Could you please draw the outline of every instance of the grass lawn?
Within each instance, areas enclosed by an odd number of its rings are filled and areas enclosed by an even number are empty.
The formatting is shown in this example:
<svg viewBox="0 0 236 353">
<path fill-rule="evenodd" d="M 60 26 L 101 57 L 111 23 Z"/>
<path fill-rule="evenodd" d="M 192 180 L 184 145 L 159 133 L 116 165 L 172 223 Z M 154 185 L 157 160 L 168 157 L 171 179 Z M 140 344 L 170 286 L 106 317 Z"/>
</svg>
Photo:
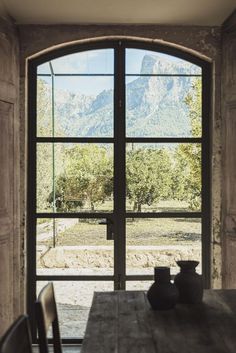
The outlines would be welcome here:
<svg viewBox="0 0 236 353">
<path fill-rule="evenodd" d="M 153 219 L 149 218 L 141 219 L 127 219 L 126 233 L 127 245 L 189 245 L 201 241 L 201 219 L 195 219 L 171 218 L 163 219 L 159 218 Z M 111 241 L 106 241 L 106 225 L 99 225 L 99 219 L 80 219 L 74 224 L 62 230 L 60 229 L 64 219 L 56 220 L 57 226 L 57 245 L 79 246 L 80 245 L 109 245 Z M 38 244 L 50 245 L 52 242 L 52 221 L 50 219 L 39 222 L 38 227 Z M 163 203 L 162 207 L 166 210 L 173 211 L 173 209 L 184 210 L 186 209 L 186 204 L 174 201 Z M 43 233 L 47 235 L 43 238 L 39 235 Z"/>
</svg>

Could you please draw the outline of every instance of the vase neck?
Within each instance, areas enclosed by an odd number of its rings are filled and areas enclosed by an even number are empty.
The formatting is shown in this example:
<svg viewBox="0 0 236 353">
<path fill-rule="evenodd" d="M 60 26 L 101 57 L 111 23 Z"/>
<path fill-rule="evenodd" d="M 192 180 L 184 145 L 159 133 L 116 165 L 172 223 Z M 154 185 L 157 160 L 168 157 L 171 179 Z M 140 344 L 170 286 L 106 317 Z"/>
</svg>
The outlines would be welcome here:
<svg viewBox="0 0 236 353">
<path fill-rule="evenodd" d="M 194 273 L 196 272 L 196 268 L 199 263 L 198 261 L 192 260 L 179 260 L 181 261 L 177 261 L 178 266 L 180 267 L 180 272 Z"/>
<path fill-rule="evenodd" d="M 170 282 L 171 277 L 170 274 L 170 268 L 166 267 L 155 267 L 154 277 L 155 281 L 155 282 L 162 283 L 166 283 Z"/>
<path fill-rule="evenodd" d="M 156 275 L 154 279 L 156 283 L 170 283 L 170 278 L 161 278 L 161 279 L 158 277 Z"/>
<path fill-rule="evenodd" d="M 188 268 L 182 267 L 181 269 L 180 267 L 180 272 L 183 273 L 196 273 L 196 269 L 194 268 Z"/>
</svg>

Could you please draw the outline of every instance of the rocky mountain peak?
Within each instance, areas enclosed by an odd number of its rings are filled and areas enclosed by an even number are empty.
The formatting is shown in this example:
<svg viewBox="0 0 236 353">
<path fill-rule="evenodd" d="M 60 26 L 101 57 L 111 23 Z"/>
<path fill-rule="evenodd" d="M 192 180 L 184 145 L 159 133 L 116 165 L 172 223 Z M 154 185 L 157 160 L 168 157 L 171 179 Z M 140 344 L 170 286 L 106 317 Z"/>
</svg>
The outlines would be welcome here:
<svg viewBox="0 0 236 353">
<path fill-rule="evenodd" d="M 157 60 L 157 58 L 153 56 L 149 55 L 145 55 L 143 58 L 140 73 L 143 74 L 152 74 L 154 73 Z"/>
<path fill-rule="evenodd" d="M 126 129 L 129 136 L 189 136 L 191 129 L 188 108 L 186 104 L 186 96 L 191 92 L 193 83 L 196 78 L 192 77 L 182 77 L 181 74 L 194 73 L 198 73 L 200 69 L 196 66 L 188 62 L 176 58 L 170 58 L 166 55 L 161 54 L 157 55 L 145 55 L 142 61 L 140 73 L 146 76 L 133 77 L 126 85 Z M 113 106 L 114 93 L 112 89 L 102 90 L 97 96 L 78 94 L 74 94 L 63 90 L 57 91 L 56 96 L 55 108 L 58 119 L 58 125 L 65 135 L 74 136 L 86 136 L 90 137 L 107 136 L 113 136 L 113 120 L 114 104 Z M 153 74 L 167 74 L 163 76 L 148 76 Z M 175 77 L 170 75 L 175 73 Z"/>
</svg>

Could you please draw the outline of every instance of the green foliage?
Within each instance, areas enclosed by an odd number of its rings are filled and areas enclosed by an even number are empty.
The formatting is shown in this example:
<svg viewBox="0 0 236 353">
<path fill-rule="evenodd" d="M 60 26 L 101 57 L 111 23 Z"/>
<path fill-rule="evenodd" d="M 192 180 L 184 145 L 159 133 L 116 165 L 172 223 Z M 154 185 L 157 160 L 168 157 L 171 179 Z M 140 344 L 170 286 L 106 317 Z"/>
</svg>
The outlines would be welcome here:
<svg viewBox="0 0 236 353">
<path fill-rule="evenodd" d="M 200 137 L 202 132 L 201 129 L 202 108 L 202 87 L 201 80 L 200 78 L 196 78 L 195 82 L 194 82 L 191 90 L 188 94 L 185 99 L 185 103 L 186 103 L 189 109 L 191 122 L 191 128 L 192 136 L 195 137 Z"/>
<path fill-rule="evenodd" d="M 141 211 L 142 205 L 151 205 L 161 199 L 165 199 L 169 194 L 171 182 L 170 165 L 170 160 L 168 152 L 164 148 L 156 150 L 149 148 L 141 148 L 136 150 L 132 150 L 127 153 L 126 172 L 127 188 L 126 192 L 129 199 L 133 204 L 134 210 Z"/>
<path fill-rule="evenodd" d="M 56 181 L 57 199 L 57 205 L 59 209 L 68 211 L 77 207 L 81 207 L 86 203 L 88 203 L 91 210 L 94 210 L 96 205 L 104 202 L 111 195 L 113 188 L 113 169 L 112 157 L 109 150 L 104 147 L 100 147 L 96 145 L 91 144 L 86 146 L 76 145 L 72 147 L 64 149 L 63 163 L 64 167 L 64 172 L 60 174 Z"/>
<path fill-rule="evenodd" d="M 175 159 L 176 161 L 176 173 L 173 177 L 173 193 L 176 199 L 188 201 L 190 208 L 194 210 L 200 209 L 201 203 L 201 144 L 180 144 L 176 151 Z M 201 79 L 197 78 L 193 85 L 190 93 L 186 97 L 185 101 L 188 107 L 191 121 L 191 131 L 193 137 L 197 137 L 201 136 L 201 106 L 202 108 L 201 99 Z"/>
</svg>

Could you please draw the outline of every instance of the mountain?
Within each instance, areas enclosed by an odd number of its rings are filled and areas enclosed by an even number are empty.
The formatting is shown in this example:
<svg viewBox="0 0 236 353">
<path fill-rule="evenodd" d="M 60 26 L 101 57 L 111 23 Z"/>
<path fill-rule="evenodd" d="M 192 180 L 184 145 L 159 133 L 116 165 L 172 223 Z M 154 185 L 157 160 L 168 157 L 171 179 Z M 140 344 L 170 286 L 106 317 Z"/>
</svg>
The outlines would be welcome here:
<svg viewBox="0 0 236 353">
<path fill-rule="evenodd" d="M 146 137 L 178 137 L 191 136 L 191 129 L 188 108 L 184 100 L 191 90 L 192 84 L 196 78 L 192 77 L 176 76 L 138 76 L 127 77 L 126 92 L 126 128 L 127 136 Z M 63 136 L 90 137 L 108 137 L 113 135 L 113 90 L 104 90 L 96 96 L 88 96 L 59 89 L 56 92 L 55 107 L 55 111 L 57 135 Z M 196 66 L 182 60 L 178 61 L 171 61 L 162 56 L 156 56 L 146 55 L 143 59 L 141 67 L 140 74 L 150 75 L 157 74 L 165 75 L 171 73 L 178 75 L 191 73 L 196 74 L 198 69 Z"/>
</svg>

